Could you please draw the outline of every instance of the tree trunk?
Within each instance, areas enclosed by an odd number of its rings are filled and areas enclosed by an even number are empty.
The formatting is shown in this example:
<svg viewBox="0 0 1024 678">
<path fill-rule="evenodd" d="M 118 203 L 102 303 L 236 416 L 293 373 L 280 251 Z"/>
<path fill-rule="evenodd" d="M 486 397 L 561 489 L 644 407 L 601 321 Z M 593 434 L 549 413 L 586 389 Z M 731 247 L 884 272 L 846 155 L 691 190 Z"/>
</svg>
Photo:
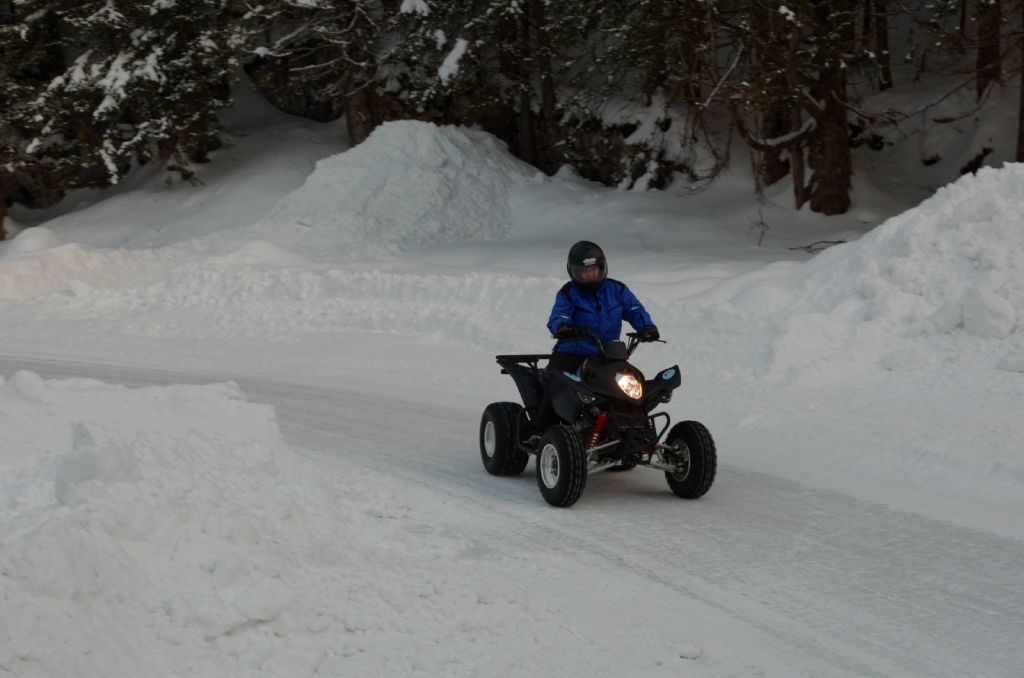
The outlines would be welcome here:
<svg viewBox="0 0 1024 678">
<path fill-rule="evenodd" d="M 556 105 L 556 95 L 551 58 L 551 50 L 542 0 L 532 0 L 531 5 L 533 18 L 532 25 L 536 45 L 535 60 L 537 67 L 537 75 L 540 82 L 541 104 L 541 117 L 546 121 L 554 120 L 557 116 Z"/>
<path fill-rule="evenodd" d="M 685 3 L 682 21 L 685 23 L 682 28 L 686 37 L 680 46 L 683 51 L 682 60 L 684 65 L 683 82 L 683 91 L 684 101 L 690 106 L 702 104 L 702 91 L 701 82 L 704 71 L 705 48 L 708 43 L 706 32 L 709 28 L 706 17 L 698 18 L 704 10 L 703 3 L 696 3 L 692 2 Z M 665 3 L 670 8 L 673 3 Z"/>
<path fill-rule="evenodd" d="M 841 72 L 832 76 L 825 92 L 825 111 L 818 121 L 818 133 L 815 140 L 815 157 L 810 199 L 811 210 L 829 215 L 844 214 L 850 206 L 849 192 L 852 174 L 852 165 L 845 107 L 841 104 L 840 97 L 845 97 L 845 77 Z"/>
<path fill-rule="evenodd" d="M 807 198 L 807 193 L 805 181 L 805 164 L 802 146 L 798 144 L 794 144 L 789 147 L 788 151 L 789 159 L 789 163 L 792 173 L 794 200 L 795 209 L 799 211 L 806 202 Z"/>
<path fill-rule="evenodd" d="M 977 100 L 981 99 L 992 83 L 1001 81 L 1002 76 L 1001 61 L 1001 41 L 1002 5 L 1000 0 L 979 0 L 977 10 L 977 63 L 976 70 Z"/>
<path fill-rule="evenodd" d="M 535 132 L 536 156 L 537 166 L 544 171 L 553 174 L 563 162 L 563 156 L 559 144 L 564 139 L 560 128 L 552 61 L 550 38 L 547 28 L 547 18 L 545 14 L 545 2 L 541 0 L 530 0 L 530 8 L 534 55 L 533 63 L 536 77 L 539 81 L 540 89 L 540 113 Z"/>
<path fill-rule="evenodd" d="M 805 177 L 806 168 L 803 147 L 803 140 L 790 144 L 788 150 L 790 170 L 792 174 L 795 209 L 800 210 L 807 200 L 807 191 Z M 801 84 L 799 48 L 803 38 L 803 29 L 800 22 L 791 27 L 786 54 L 786 64 L 787 82 L 789 91 L 800 91 Z M 791 120 L 790 129 L 798 129 L 802 124 L 801 108 L 798 106 L 790 111 Z"/>
<path fill-rule="evenodd" d="M 887 5 L 887 0 L 868 0 L 873 3 L 874 15 L 874 31 L 876 55 L 880 69 L 879 86 L 880 91 L 884 91 L 893 87 L 893 81 L 889 48 Z"/>
<path fill-rule="evenodd" d="M 812 211 L 832 215 L 844 213 L 850 206 L 849 193 L 852 175 L 852 163 L 847 122 L 847 82 L 843 56 L 855 49 L 856 35 L 856 13 L 858 2 L 847 0 L 820 1 L 813 3 L 817 34 L 826 37 L 814 61 L 817 69 L 816 81 L 812 91 L 813 99 L 823 103 L 823 108 L 813 101 L 804 102 L 809 114 L 815 118 L 817 128 L 811 138 L 810 165 L 814 172 L 810 182 L 809 199 Z"/>
<path fill-rule="evenodd" d="M 785 146 L 778 146 L 767 150 L 761 154 L 760 173 L 760 180 L 763 186 L 770 186 L 785 177 L 790 171 L 790 157 L 784 156 Z M 772 103 L 762 117 L 762 138 L 769 139 L 780 137 L 790 132 L 789 113 L 778 101 Z"/>
<path fill-rule="evenodd" d="M 1017 140 L 1016 162 L 1024 162 L 1024 68 L 1022 68 L 1020 77 L 1021 83 L 1021 91 L 1019 97 Z M 1020 58 L 1024 60 L 1024 13 L 1022 13 L 1021 22 L 1021 34 L 1018 47 L 1021 54 Z"/>
<path fill-rule="evenodd" d="M 537 152 L 533 126 L 532 103 L 532 69 L 527 65 L 533 63 L 533 51 L 531 47 L 530 32 L 530 17 L 528 11 L 521 11 L 519 19 L 518 31 L 519 59 L 518 69 L 520 94 L 519 95 L 519 109 L 517 117 L 519 157 L 531 165 L 537 165 Z"/>
<path fill-rule="evenodd" d="M 347 130 L 350 144 L 354 146 L 360 143 L 367 138 L 379 122 L 375 112 L 369 87 L 363 87 L 345 95 L 344 106 Z"/>
<path fill-rule="evenodd" d="M 786 38 L 787 23 L 779 12 L 769 12 L 762 17 L 764 31 L 769 36 L 767 46 L 754 52 L 754 56 L 769 95 L 764 98 L 760 105 L 761 128 L 760 132 L 763 140 L 777 139 L 793 130 L 791 105 L 776 94 L 781 90 L 785 90 L 791 79 L 796 79 L 791 73 L 797 56 L 789 51 L 781 54 L 774 46 Z M 785 156 L 786 146 L 777 145 L 762 151 L 759 172 L 758 189 L 774 184 L 790 172 L 791 154 Z M 789 48 L 794 51 L 798 46 L 791 43 Z M 794 36 L 790 35 L 789 42 Z"/>
</svg>

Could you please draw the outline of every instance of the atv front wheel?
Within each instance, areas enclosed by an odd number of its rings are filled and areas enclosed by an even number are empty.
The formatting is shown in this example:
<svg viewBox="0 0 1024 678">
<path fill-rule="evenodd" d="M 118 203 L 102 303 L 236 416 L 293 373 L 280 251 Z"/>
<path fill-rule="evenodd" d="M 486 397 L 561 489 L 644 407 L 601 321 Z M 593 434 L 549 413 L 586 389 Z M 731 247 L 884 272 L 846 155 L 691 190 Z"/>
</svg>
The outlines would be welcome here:
<svg viewBox="0 0 1024 678">
<path fill-rule="evenodd" d="M 666 453 L 666 460 L 676 466 L 676 471 L 665 473 L 669 487 L 680 498 L 695 499 L 701 497 L 710 489 L 716 473 L 717 457 L 715 445 L 710 433 L 704 425 L 695 421 L 686 421 L 675 424 L 666 439 L 666 445 L 669 449 Z"/>
<path fill-rule="evenodd" d="M 548 503 L 557 507 L 569 507 L 579 499 L 585 487 L 588 475 L 587 455 L 577 434 L 572 428 L 564 425 L 557 425 L 549 428 L 541 438 L 538 448 L 536 467 L 536 477 L 541 494 Z"/>
<path fill-rule="evenodd" d="M 481 457 L 484 466 L 488 473 L 497 476 L 515 476 L 522 473 L 529 461 L 529 454 L 520 449 L 517 435 L 518 425 L 523 409 L 518 403 L 498 402 L 487 406 L 482 417 L 479 436 Z"/>
</svg>

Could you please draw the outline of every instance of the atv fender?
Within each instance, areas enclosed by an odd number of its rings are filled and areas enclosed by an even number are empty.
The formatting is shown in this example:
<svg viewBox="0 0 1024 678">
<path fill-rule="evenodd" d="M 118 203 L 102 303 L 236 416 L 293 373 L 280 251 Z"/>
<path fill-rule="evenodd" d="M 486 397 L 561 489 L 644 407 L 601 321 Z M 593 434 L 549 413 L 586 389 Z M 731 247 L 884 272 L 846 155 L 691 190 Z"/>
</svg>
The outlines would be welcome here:
<svg viewBox="0 0 1024 678">
<path fill-rule="evenodd" d="M 504 369 L 514 380 L 526 409 L 533 411 L 541 402 L 543 391 L 537 371 L 521 364 L 508 364 Z"/>
<path fill-rule="evenodd" d="M 582 410 L 583 405 L 576 392 L 582 388 L 578 376 L 574 374 L 568 374 L 559 370 L 551 370 L 548 385 L 552 390 L 552 404 L 556 415 L 564 421 L 570 424 L 574 423 L 578 420 Z"/>
</svg>

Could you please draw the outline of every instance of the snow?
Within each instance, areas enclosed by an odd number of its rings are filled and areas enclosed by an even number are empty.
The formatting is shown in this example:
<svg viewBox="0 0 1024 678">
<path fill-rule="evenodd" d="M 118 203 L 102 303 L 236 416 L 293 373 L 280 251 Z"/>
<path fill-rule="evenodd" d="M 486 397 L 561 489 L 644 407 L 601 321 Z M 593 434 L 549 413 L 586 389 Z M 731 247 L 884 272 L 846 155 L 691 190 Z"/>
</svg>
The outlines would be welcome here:
<svg viewBox="0 0 1024 678">
<path fill-rule="evenodd" d="M 24 254 L 44 251 L 56 247 L 63 242 L 54 231 L 44 227 L 39 227 L 19 232 L 6 246 L 0 256 L 11 258 Z"/>
<path fill-rule="evenodd" d="M 87 676 L 130 675 L 221 675 L 264 671 L 276 675 L 359 673 L 433 673 L 466 651 L 456 643 L 438 654 L 371 665 L 365 657 L 390 642 L 426 652 L 465 625 L 480 626 L 476 642 L 498 643 L 516 625 L 530 622 L 513 600 L 489 599 L 471 569 L 456 562 L 442 568 L 432 560 L 452 558 L 449 544 L 422 544 L 406 501 L 369 475 L 324 474 L 319 464 L 289 449 L 282 441 L 269 406 L 247 403 L 232 384 L 133 389 L 86 380 L 47 381 L 22 370 L 0 387 L 4 441 L 0 463 L 4 478 L 0 534 L 5 547 L 0 564 L 0 593 L 7 607 L 24 613 L 5 616 L 0 633 L 0 666 L 19 675 L 57 674 Z"/>
<path fill-rule="evenodd" d="M 403 0 L 400 9 L 400 13 L 416 13 L 424 16 L 429 14 L 430 10 L 428 2 L 425 0 Z"/>
<path fill-rule="evenodd" d="M 491 136 L 471 130 L 438 127 L 432 123 L 394 122 L 380 125 L 365 142 L 347 152 L 322 160 L 300 189 L 282 199 L 258 228 L 277 237 L 284 231 L 295 235 L 294 241 L 306 246 L 315 244 L 315 252 L 348 258 L 383 255 L 433 243 L 501 238 L 509 229 L 511 188 L 534 177 L 538 172 L 508 155 L 503 145 Z"/>
<path fill-rule="evenodd" d="M 748 200 L 745 178 L 726 176 L 705 192 L 688 196 L 601 188 L 564 172 L 550 179 L 510 156 L 502 143 L 479 131 L 406 121 L 383 124 L 364 143 L 343 152 L 338 126 L 293 122 L 268 110 L 228 121 L 238 136 L 200 171 L 200 188 L 141 173 L 109 194 L 78 193 L 44 216 L 15 210 L 19 233 L 0 247 L 0 600 L 17 614 L 0 615 L 0 670 L 11 675 L 609 675 L 1012 675 L 1021 664 L 1024 473 L 1020 404 L 1024 395 L 1024 235 L 1018 227 L 1024 165 L 985 168 L 912 207 L 860 179 L 850 215 L 830 220 Z M 572 242 L 585 237 L 606 247 L 612 276 L 629 282 L 670 343 L 642 346 L 635 363 L 647 372 L 678 363 L 684 387 L 667 408 L 674 420 L 701 419 L 715 435 L 721 462 L 715 486 L 700 502 L 678 502 L 654 472 L 595 475 L 575 508 L 559 512 L 543 504 L 532 478 L 494 479 L 480 469 L 475 436 L 484 404 L 517 397 L 492 360 L 495 353 L 544 353 L 552 344 L 543 327 Z M 799 248 L 817 240 L 849 240 L 811 257 Z M 770 227 L 758 248 L 758 210 Z"/>
<path fill-rule="evenodd" d="M 461 60 L 468 46 L 468 41 L 463 38 L 457 38 L 455 44 L 451 50 L 446 56 L 438 70 L 438 76 L 442 83 L 446 84 L 458 74 Z"/>
</svg>

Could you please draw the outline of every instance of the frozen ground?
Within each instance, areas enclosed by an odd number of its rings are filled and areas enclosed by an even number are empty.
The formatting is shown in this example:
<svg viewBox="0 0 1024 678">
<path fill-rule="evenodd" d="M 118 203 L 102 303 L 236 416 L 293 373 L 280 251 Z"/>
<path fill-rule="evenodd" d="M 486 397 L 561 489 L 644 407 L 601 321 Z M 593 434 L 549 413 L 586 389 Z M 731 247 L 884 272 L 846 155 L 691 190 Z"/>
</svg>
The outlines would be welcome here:
<svg viewBox="0 0 1024 678">
<path fill-rule="evenodd" d="M 855 239 L 894 206 L 864 182 L 851 215 L 830 222 L 775 207 L 764 212 L 771 229 L 759 248 L 755 212 L 739 178 L 696 196 L 606 190 L 568 177 L 542 178 L 478 132 L 393 122 L 347 153 L 330 143 L 338 128 L 261 120 L 236 139 L 195 189 L 145 177 L 106 200 L 91 199 L 0 246 L 0 544 L 0 601 L 18 614 L 0 616 L 0 669 L 11 675 L 606 675 L 610 676 L 1015 675 L 1024 661 L 1024 544 L 1024 421 L 1024 233 L 1018 227 L 1024 168 L 1014 165 L 966 178 L 859 239 L 814 257 L 794 248 L 818 240 Z M 642 347 L 636 362 L 646 370 L 679 363 L 685 387 L 667 409 L 673 417 L 703 420 L 717 437 L 721 467 L 712 492 L 697 503 L 675 499 L 658 473 L 593 476 L 582 499 L 572 510 L 551 510 L 539 497 L 530 467 L 521 479 L 490 478 L 478 463 L 477 426 L 484 404 L 516 397 L 511 380 L 498 374 L 494 353 L 547 351 L 544 323 L 564 272 L 564 252 L 576 238 L 595 239 L 609 251 L 612 275 L 630 283 L 670 343 Z"/>
</svg>

